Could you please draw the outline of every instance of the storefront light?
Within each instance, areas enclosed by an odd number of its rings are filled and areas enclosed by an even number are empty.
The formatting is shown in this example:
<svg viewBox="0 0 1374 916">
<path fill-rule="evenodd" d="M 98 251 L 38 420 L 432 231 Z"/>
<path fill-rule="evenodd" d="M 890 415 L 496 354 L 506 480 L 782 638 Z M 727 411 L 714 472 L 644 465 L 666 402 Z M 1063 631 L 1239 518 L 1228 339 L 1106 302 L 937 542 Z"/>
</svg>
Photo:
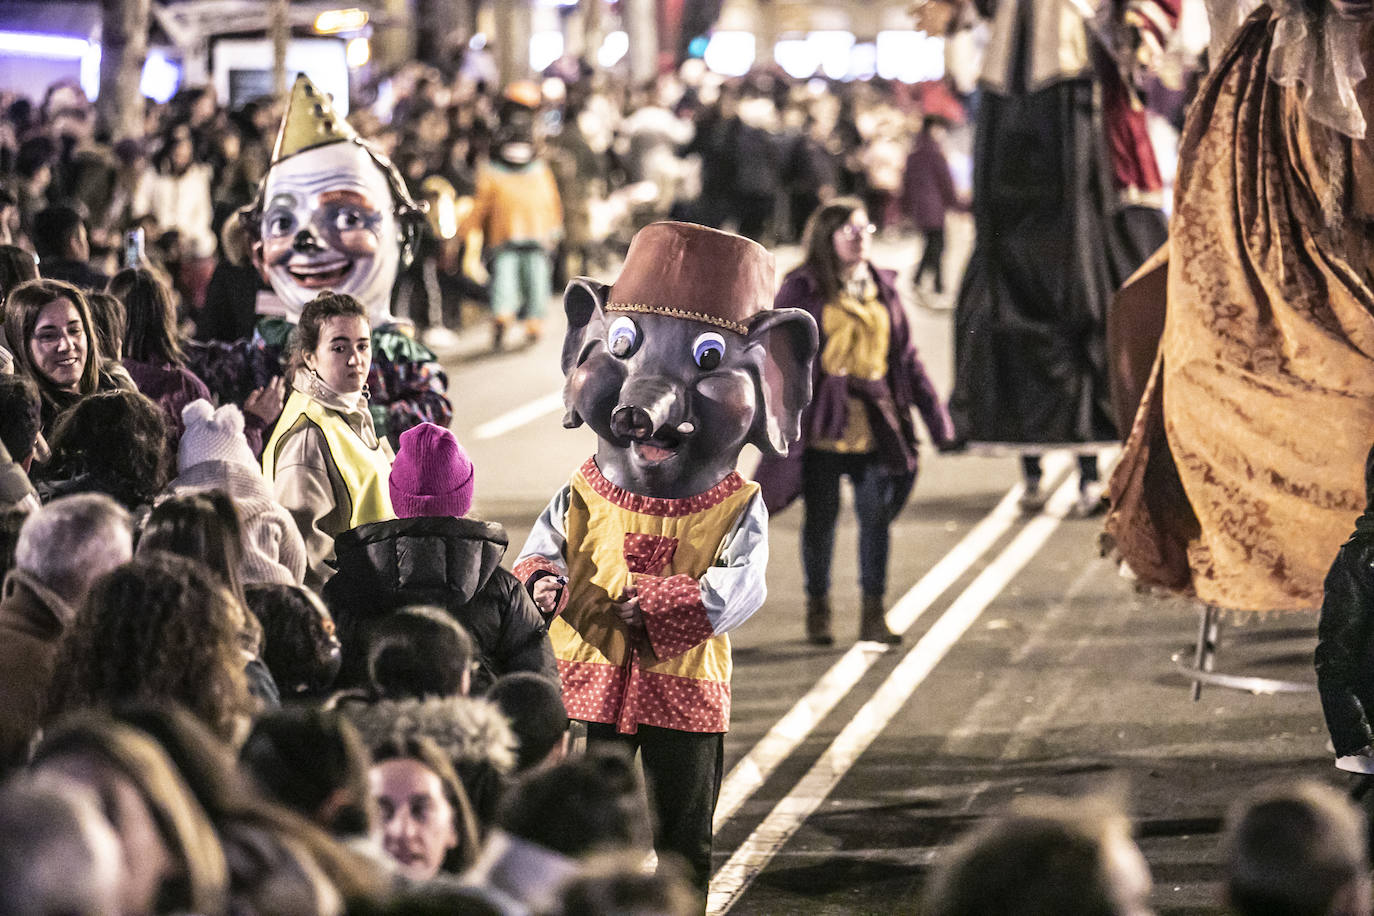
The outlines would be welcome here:
<svg viewBox="0 0 1374 916">
<path fill-rule="evenodd" d="M 57 60 L 80 60 L 89 53 L 92 43 L 85 39 L 72 36 L 6 31 L 0 31 L 0 52 L 15 56 L 33 57 Z"/>
<path fill-rule="evenodd" d="M 855 42 L 855 36 L 851 32 L 840 30 L 822 30 L 809 33 L 807 38 L 818 58 L 821 72 L 830 79 L 844 79 L 850 72 L 851 66 L 850 54 Z"/>
<path fill-rule="evenodd" d="M 101 46 L 91 41 L 87 45 L 85 53 L 80 57 L 80 75 L 79 79 L 83 92 L 90 101 L 95 101 L 98 97 L 100 85 Z"/>
<path fill-rule="evenodd" d="M 787 74 L 795 79 L 807 79 L 815 74 L 819 66 L 819 56 L 815 47 L 805 39 L 784 39 L 777 42 L 774 48 L 774 60 Z"/>
<path fill-rule="evenodd" d="M 726 76 L 743 76 L 749 72 L 756 60 L 755 37 L 751 32 L 737 31 L 719 31 L 712 34 L 703 56 L 706 65 L 714 72 Z"/>
<path fill-rule="evenodd" d="M 541 72 L 556 61 L 563 55 L 564 45 L 563 35 L 557 31 L 535 32 L 530 38 L 529 53 L 530 67 L 537 72 Z"/>
<path fill-rule="evenodd" d="M 944 77 L 944 38 L 916 31 L 900 30 L 878 31 L 876 38 L 876 70 L 879 77 L 910 83 L 938 80 Z"/>
<path fill-rule="evenodd" d="M 870 80 L 877 74 L 877 56 L 876 47 L 873 42 L 855 43 L 850 50 L 850 63 L 845 79 L 858 80 Z"/>
</svg>

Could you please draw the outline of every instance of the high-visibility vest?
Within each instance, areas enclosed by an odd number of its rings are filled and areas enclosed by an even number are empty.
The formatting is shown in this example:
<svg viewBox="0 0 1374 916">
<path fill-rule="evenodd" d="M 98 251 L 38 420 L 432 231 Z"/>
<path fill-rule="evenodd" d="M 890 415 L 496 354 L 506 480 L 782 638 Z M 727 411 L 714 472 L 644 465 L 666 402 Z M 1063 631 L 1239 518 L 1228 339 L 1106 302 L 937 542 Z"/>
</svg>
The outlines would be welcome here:
<svg viewBox="0 0 1374 916">
<path fill-rule="evenodd" d="M 264 474 L 269 481 L 274 481 L 276 462 L 285 440 L 306 424 L 313 424 L 322 432 L 332 460 L 344 484 L 349 502 L 349 529 L 372 522 L 396 518 L 390 500 L 388 483 L 392 460 L 389 450 L 380 439 L 375 446 L 368 445 L 340 413 L 299 391 L 293 391 L 286 402 L 262 457 Z"/>
</svg>

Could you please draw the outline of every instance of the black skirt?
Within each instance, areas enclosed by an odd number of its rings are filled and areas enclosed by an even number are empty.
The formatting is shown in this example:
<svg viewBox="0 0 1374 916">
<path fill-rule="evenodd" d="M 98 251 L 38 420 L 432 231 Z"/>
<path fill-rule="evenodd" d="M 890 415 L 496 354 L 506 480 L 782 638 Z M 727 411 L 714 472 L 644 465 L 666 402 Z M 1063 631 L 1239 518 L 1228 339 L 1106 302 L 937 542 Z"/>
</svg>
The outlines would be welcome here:
<svg viewBox="0 0 1374 916">
<path fill-rule="evenodd" d="M 955 308 L 955 382 L 949 407 L 960 439 L 971 442 L 1049 445 L 1117 440 L 1109 387 L 1104 322 L 1110 296 L 1166 238 L 1165 219 L 1158 209 L 1118 205 L 1092 80 L 1081 79 L 1057 83 L 1034 92 L 1006 95 L 984 93 L 976 131 L 973 208 L 977 237 Z"/>
</svg>

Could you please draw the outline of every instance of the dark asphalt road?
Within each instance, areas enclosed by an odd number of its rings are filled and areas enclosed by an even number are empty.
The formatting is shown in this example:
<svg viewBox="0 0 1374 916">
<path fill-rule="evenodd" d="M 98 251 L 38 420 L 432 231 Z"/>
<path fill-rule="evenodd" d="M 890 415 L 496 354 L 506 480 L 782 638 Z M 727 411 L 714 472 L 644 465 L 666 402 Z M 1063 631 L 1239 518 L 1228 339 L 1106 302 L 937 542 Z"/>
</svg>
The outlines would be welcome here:
<svg viewBox="0 0 1374 916">
<path fill-rule="evenodd" d="M 889 651 L 851 649 L 858 625 L 854 525 L 843 518 L 836 559 L 837 646 L 819 651 L 802 641 L 798 506 L 772 519 L 768 604 L 735 635 L 734 720 L 726 745 L 728 779 L 718 825 L 712 912 L 840 914 L 911 912 L 933 863 L 962 830 L 1028 794 L 1116 793 L 1125 801 L 1155 880 L 1154 902 L 1161 913 L 1218 913 L 1220 828 L 1228 806 L 1246 789 L 1269 778 L 1309 776 L 1345 787 L 1349 778 L 1333 769 L 1315 693 L 1254 695 L 1209 687 L 1195 703 L 1170 657 L 1194 643 L 1198 612 L 1182 602 L 1138 594 L 1096 550 L 1097 520 L 1024 519 L 1003 499 L 1017 476 L 1014 457 L 938 456 L 930 449 L 915 494 L 895 525 L 889 601 L 914 618 L 904 644 Z M 486 331 L 472 328 L 448 363 L 458 416 L 453 428 L 477 465 L 476 512 L 508 526 L 512 561 L 536 513 L 594 446 L 590 433 L 560 428 L 558 338 L 499 357 L 480 353 Z M 1292 616 L 1227 621 L 1218 667 L 1310 681 L 1315 618 Z M 912 310 L 917 345 L 940 388 L 950 377 L 949 315 Z M 877 259 L 896 265 L 908 257 L 912 242 L 879 243 Z M 825 695 L 809 694 L 820 680 L 841 685 Z M 554 306 L 550 334 L 561 335 L 561 316 Z M 788 714 L 792 735 L 781 737 L 776 726 Z"/>
</svg>

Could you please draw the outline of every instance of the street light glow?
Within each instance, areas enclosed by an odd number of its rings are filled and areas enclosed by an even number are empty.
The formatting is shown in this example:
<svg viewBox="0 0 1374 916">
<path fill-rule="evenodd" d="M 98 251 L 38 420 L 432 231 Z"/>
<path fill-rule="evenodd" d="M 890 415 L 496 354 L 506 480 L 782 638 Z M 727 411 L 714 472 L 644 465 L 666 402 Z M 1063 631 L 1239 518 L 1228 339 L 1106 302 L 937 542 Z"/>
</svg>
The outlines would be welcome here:
<svg viewBox="0 0 1374 916">
<path fill-rule="evenodd" d="M 346 46 L 346 60 L 349 67 L 355 69 L 362 67 L 370 61 L 371 57 L 370 43 L 368 39 L 360 36 L 349 40 Z"/>
<path fill-rule="evenodd" d="M 541 72 L 556 61 L 563 55 L 564 41 L 562 33 L 557 31 L 542 31 L 532 34 L 530 41 L 529 59 L 531 68 L 537 72 Z"/>
<path fill-rule="evenodd" d="M 604 68 L 611 68 L 626 56 L 629 48 L 629 38 L 626 32 L 618 30 L 608 33 L 605 37 L 597 55 L 599 65 Z"/>
<path fill-rule="evenodd" d="M 369 20 L 369 14 L 366 10 L 355 8 L 347 8 L 322 11 L 316 18 L 314 24 L 314 30 L 322 34 L 335 34 L 341 32 L 347 32 L 356 31 L 366 26 Z"/>
<path fill-rule="evenodd" d="M 140 79 L 140 92 L 145 96 L 161 104 L 168 102 L 178 89 L 181 78 L 181 69 L 166 57 L 165 53 L 157 49 L 149 51 Z"/>
</svg>

